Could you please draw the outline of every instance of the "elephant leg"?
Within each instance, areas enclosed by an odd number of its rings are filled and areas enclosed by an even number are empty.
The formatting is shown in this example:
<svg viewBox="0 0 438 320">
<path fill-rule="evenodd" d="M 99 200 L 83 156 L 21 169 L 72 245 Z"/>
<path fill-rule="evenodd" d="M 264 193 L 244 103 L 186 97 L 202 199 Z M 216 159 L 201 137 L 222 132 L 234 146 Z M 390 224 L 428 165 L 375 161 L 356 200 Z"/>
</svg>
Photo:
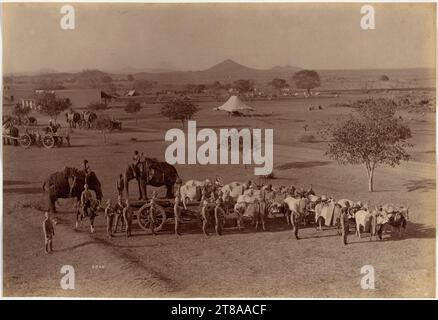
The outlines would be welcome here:
<svg viewBox="0 0 438 320">
<path fill-rule="evenodd" d="M 173 188 L 173 184 L 169 185 L 166 185 L 166 198 L 173 198 L 174 196 Z"/>
<path fill-rule="evenodd" d="M 261 218 L 262 230 L 265 231 L 266 231 L 265 222 L 265 215 L 263 214 L 262 213 Z"/>
<path fill-rule="evenodd" d="M 57 213 L 55 202 L 56 202 L 56 198 L 53 196 L 49 195 L 48 199 L 49 207 L 49 211 L 53 213 Z"/>
<path fill-rule="evenodd" d="M 92 219 L 90 216 L 90 232 L 93 233 L 95 232 L 94 223 L 94 216 Z"/>
<path fill-rule="evenodd" d="M 139 200 L 142 200 L 143 198 L 142 184 L 140 179 L 137 179 L 139 194 Z"/>
<path fill-rule="evenodd" d="M 202 225 L 203 233 L 206 235 L 204 236 L 209 236 L 207 229 L 207 227 L 208 221 L 205 219 L 203 219 L 203 227 Z"/>
</svg>

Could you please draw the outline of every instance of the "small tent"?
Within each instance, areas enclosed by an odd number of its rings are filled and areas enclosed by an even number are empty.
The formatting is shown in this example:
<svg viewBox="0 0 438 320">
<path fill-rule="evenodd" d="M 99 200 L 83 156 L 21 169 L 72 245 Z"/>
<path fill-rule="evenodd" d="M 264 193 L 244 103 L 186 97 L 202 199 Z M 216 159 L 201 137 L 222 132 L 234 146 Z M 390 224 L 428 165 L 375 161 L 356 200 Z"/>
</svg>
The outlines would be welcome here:
<svg viewBox="0 0 438 320">
<path fill-rule="evenodd" d="M 242 112 L 247 111 L 254 111 L 254 108 L 251 107 L 242 102 L 238 96 L 231 96 L 223 105 L 216 108 L 213 110 L 218 110 L 227 111 L 230 115 L 233 114 L 242 114 Z"/>
</svg>

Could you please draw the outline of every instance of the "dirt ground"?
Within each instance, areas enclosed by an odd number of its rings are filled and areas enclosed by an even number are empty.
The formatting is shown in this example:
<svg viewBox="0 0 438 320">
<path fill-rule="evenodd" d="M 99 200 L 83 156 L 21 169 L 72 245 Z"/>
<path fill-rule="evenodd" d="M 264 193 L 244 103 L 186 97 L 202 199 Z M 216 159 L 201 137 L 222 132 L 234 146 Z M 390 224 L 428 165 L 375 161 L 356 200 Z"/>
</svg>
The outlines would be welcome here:
<svg viewBox="0 0 438 320">
<path fill-rule="evenodd" d="M 344 246 L 334 230 L 316 231 L 313 226 L 300 231 L 301 240 L 297 241 L 283 219 L 270 219 L 267 224 L 267 232 L 255 231 L 249 224 L 242 234 L 232 227 L 226 229 L 223 236 L 203 236 L 199 220 L 184 220 L 181 237 L 174 236 L 172 221 L 156 237 L 135 226 L 132 239 L 120 233 L 113 239 L 106 238 L 103 211 L 96 219 L 96 234 L 89 234 L 88 224 L 74 232 L 73 200 L 60 200 L 53 255 L 45 255 L 42 230 L 43 212 L 37 209 L 45 206 L 42 193 L 42 181 L 49 173 L 62 169 L 65 165 L 77 167 L 87 158 L 103 185 L 104 198 L 116 199 L 115 178 L 124 170 L 133 150 L 143 151 L 148 156 L 163 160 L 166 146 L 164 135 L 169 128 L 182 126 L 177 122 L 168 121 L 159 116 L 159 105 L 147 105 L 135 117 L 129 116 L 121 109 L 113 108 L 105 112 L 123 120 L 123 131 L 108 134 L 106 144 L 98 131 L 75 129 L 71 136 L 72 147 L 48 149 L 34 147 L 27 149 L 10 146 L 3 146 L 3 189 L 4 296 L 136 297 L 431 297 L 435 296 L 435 113 L 399 113 L 408 121 L 413 133 L 412 160 L 396 168 L 380 167 L 376 170 L 375 192 L 368 193 L 365 168 L 360 166 L 341 166 L 324 155 L 325 142 L 320 142 L 317 133 L 321 125 L 346 117 L 353 109 L 328 106 L 336 102 L 354 101 L 365 96 L 343 94 L 338 98 L 319 98 L 247 103 L 257 109 L 254 117 L 228 118 L 225 114 L 212 110 L 218 103 L 201 103 L 201 110 L 196 116 L 198 128 L 274 128 L 274 134 L 274 185 L 312 186 L 316 193 L 369 202 L 370 206 L 391 202 L 400 205 L 410 205 L 410 220 L 403 239 L 394 238 L 389 229 L 383 241 L 370 241 L 367 233 L 359 240 L 353 233 L 349 237 L 350 245 Z M 183 180 L 221 177 L 225 182 L 255 179 L 252 166 L 245 169 L 242 165 L 201 166 L 197 165 L 178 165 L 177 169 Z M 365 265 L 372 265 L 376 273 L 376 289 L 361 290 L 361 268 Z M 60 286 L 62 265 L 72 265 L 75 269 L 75 290 L 62 290 Z M 299 142 L 303 134 L 316 136 L 315 142 Z M 308 111 L 308 106 L 320 106 L 322 110 Z M 40 123 L 48 120 L 37 115 Z M 58 120 L 65 126 L 64 116 Z M 133 182 L 130 189 L 136 189 Z"/>
</svg>

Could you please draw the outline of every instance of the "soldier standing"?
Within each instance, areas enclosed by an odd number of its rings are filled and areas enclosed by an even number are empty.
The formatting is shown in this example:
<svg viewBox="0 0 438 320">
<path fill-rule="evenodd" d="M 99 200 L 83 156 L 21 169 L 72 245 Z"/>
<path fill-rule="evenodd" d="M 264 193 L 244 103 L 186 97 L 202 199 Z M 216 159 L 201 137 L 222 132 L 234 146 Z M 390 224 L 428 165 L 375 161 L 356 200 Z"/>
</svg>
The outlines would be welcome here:
<svg viewBox="0 0 438 320">
<path fill-rule="evenodd" d="M 113 237 L 113 226 L 114 218 L 115 214 L 113 209 L 111 206 L 111 202 L 109 199 L 106 204 L 105 212 L 105 216 L 107 224 L 107 233 L 108 237 Z"/>
<path fill-rule="evenodd" d="M 123 174 L 121 174 L 120 173 L 119 178 L 116 183 L 117 190 L 118 192 L 118 196 L 121 197 L 123 196 L 124 186 L 125 181 L 124 183 L 124 181 Z"/>
<path fill-rule="evenodd" d="M 293 229 L 294 234 L 296 239 L 298 240 L 300 239 L 298 235 L 299 227 L 299 225 L 301 221 L 301 217 L 300 213 L 293 211 L 291 211 L 291 214 L 290 219 Z"/>
<path fill-rule="evenodd" d="M 346 202 L 345 205 L 346 206 L 341 209 L 341 215 L 340 219 L 342 231 L 342 236 L 344 245 L 346 245 L 348 244 L 347 239 L 349 231 L 349 212 L 350 206 L 348 202 Z"/>
<path fill-rule="evenodd" d="M 225 218 L 225 212 L 222 206 L 222 199 L 220 198 L 219 197 L 216 201 L 216 205 L 214 209 L 215 225 L 216 234 L 218 235 L 222 235 L 222 224 Z"/>
<path fill-rule="evenodd" d="M 155 212 L 156 208 L 157 200 L 156 201 L 158 195 L 156 191 L 154 191 L 152 195 L 151 201 L 150 214 L 150 225 L 151 233 L 154 235 L 156 235 L 155 228 Z"/>
<path fill-rule="evenodd" d="M 45 219 L 43 222 L 43 230 L 45 238 L 45 253 L 47 254 L 51 252 L 53 252 L 52 244 L 53 236 L 55 235 L 54 230 L 54 226 L 52 220 L 51 220 L 49 212 L 45 211 Z"/>
<path fill-rule="evenodd" d="M 127 198 L 125 207 L 123 210 L 123 217 L 126 227 L 126 233 L 127 237 L 129 237 L 131 236 L 132 218 L 132 210 L 130 206 L 129 200 Z"/>
<path fill-rule="evenodd" d="M 174 210 L 175 224 L 175 234 L 179 236 L 181 236 L 181 235 L 178 230 L 179 222 L 179 221 L 181 218 L 181 212 L 180 201 L 181 203 L 180 197 L 178 194 L 175 198 Z"/>
<path fill-rule="evenodd" d="M 117 204 L 116 204 L 114 209 L 115 215 L 115 227 L 114 232 L 117 232 L 118 226 L 120 221 L 122 230 L 123 230 L 124 220 L 122 217 L 123 217 L 123 211 L 124 207 L 121 195 L 120 197 L 119 195 Z"/>
</svg>

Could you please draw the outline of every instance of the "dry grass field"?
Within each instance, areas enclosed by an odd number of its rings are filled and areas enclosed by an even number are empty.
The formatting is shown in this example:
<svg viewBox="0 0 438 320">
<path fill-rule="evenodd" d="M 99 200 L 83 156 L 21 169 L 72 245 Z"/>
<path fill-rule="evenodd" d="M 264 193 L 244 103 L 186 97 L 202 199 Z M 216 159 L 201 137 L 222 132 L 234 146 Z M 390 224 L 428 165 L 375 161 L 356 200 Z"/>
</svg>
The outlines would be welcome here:
<svg viewBox="0 0 438 320">
<path fill-rule="evenodd" d="M 113 108 L 104 112 L 123 120 L 123 131 L 109 134 L 105 145 L 101 134 L 93 130 L 74 129 L 71 140 L 72 147 L 47 149 L 35 147 L 28 149 L 10 146 L 3 146 L 3 189 L 4 296 L 172 297 L 433 297 L 435 293 L 435 112 L 399 112 L 412 129 L 412 159 L 396 168 L 380 167 L 376 170 L 375 192 L 368 193 L 365 168 L 360 166 L 341 166 L 324 155 L 326 145 L 317 134 L 321 126 L 345 118 L 353 109 L 344 107 L 328 107 L 332 104 L 348 102 L 367 97 L 365 93 L 343 93 L 337 98 L 318 98 L 247 102 L 256 109 L 254 117 L 230 117 L 213 109 L 218 103 L 200 103 L 201 110 L 196 116 L 197 128 L 274 128 L 274 134 L 274 185 L 312 186 L 316 193 L 332 195 L 337 199 L 344 198 L 366 201 L 372 206 L 389 202 L 410 206 L 410 220 L 403 240 L 392 236 L 389 229 L 383 241 L 369 241 L 368 235 L 360 239 L 351 233 L 348 246 L 344 246 L 334 230 L 316 231 L 313 226 L 300 230 L 301 240 L 297 241 L 283 219 L 268 219 L 267 232 L 255 231 L 249 224 L 242 234 L 230 226 L 221 237 L 214 235 L 207 238 L 202 234 L 200 221 L 184 219 L 181 238 L 174 235 L 172 221 L 155 237 L 135 226 L 132 239 L 120 233 L 110 240 L 106 237 L 103 212 L 96 218 L 96 234 L 90 234 L 87 226 L 75 232 L 72 199 L 60 200 L 53 255 L 45 255 L 42 230 L 43 212 L 37 209 L 42 202 L 42 181 L 51 171 L 61 170 L 65 165 L 79 167 L 83 159 L 88 159 L 103 186 L 104 199 L 116 199 L 115 179 L 124 169 L 134 150 L 144 151 L 147 156 L 164 160 L 166 130 L 181 126 L 179 122 L 168 121 L 159 115 L 159 105 L 146 105 L 135 117 L 129 116 L 121 109 Z M 176 167 L 183 180 L 222 177 L 225 182 L 255 180 L 253 168 L 240 165 L 219 165 L 215 166 L 181 165 Z M 76 272 L 76 289 L 64 291 L 59 286 L 61 265 L 74 265 Z M 364 264 L 374 266 L 376 273 L 376 289 L 364 290 L 360 288 L 361 268 Z M 302 135 L 314 135 L 315 142 L 303 142 Z M 383 92 L 372 95 L 390 97 L 398 92 Z M 308 106 L 323 106 L 322 110 L 308 111 Z M 48 120 L 37 114 L 40 124 Z M 64 116 L 58 120 L 65 126 Z M 307 133 L 302 127 L 308 124 Z"/>
</svg>

